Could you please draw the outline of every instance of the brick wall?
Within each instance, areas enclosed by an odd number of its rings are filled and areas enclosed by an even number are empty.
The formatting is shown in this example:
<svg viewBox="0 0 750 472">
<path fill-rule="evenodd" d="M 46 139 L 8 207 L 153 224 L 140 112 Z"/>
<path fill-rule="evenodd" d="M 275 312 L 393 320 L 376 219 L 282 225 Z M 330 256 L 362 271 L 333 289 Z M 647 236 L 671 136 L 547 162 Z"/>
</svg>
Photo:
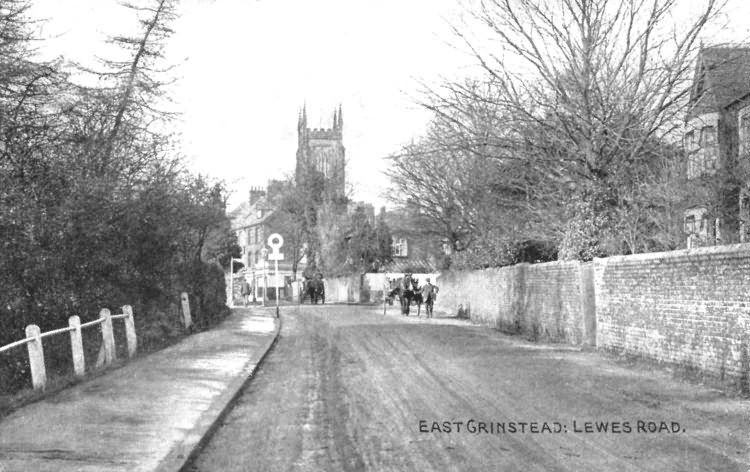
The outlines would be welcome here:
<svg viewBox="0 0 750 472">
<path fill-rule="evenodd" d="M 738 377 L 747 381 L 750 369 L 750 243 L 678 251 L 603 258 L 590 263 L 563 261 L 532 265 L 527 264 L 474 271 L 445 272 L 436 279 L 439 290 L 435 310 L 456 314 L 462 309 L 468 311 L 472 320 L 505 331 L 523 334 L 534 339 L 593 345 L 598 348 L 636 355 L 667 363 L 690 367 L 720 376 Z M 327 301 L 356 302 L 360 278 L 327 280 Z"/>
<path fill-rule="evenodd" d="M 593 334 L 593 329 L 584 321 L 584 312 L 593 318 L 593 308 L 589 305 L 589 311 L 584 311 L 582 297 L 592 298 L 591 290 L 586 291 L 581 283 L 581 274 L 588 266 L 575 261 L 561 261 L 534 265 L 524 264 L 508 267 L 475 271 L 444 273 L 438 280 L 439 291 L 438 308 L 453 313 L 458 313 L 459 308 L 468 309 L 472 320 L 504 331 L 521 333 L 531 338 L 580 344 L 588 340 L 587 334 Z"/>
<path fill-rule="evenodd" d="M 750 340 L 750 244 L 739 244 L 630 256 L 621 256 L 595 260 L 595 287 L 597 322 L 597 347 L 638 355 L 669 363 L 692 367 L 721 376 L 728 375 L 748 375 L 747 345 Z"/>
<path fill-rule="evenodd" d="M 497 268 L 474 271 L 445 272 L 437 280 L 436 284 L 439 290 L 435 306 L 437 310 L 457 314 L 461 310 L 468 310 L 472 319 L 482 324 L 506 331 L 515 331 L 515 318 L 514 294 L 518 281 L 515 276 L 519 266 L 513 267 Z"/>
<path fill-rule="evenodd" d="M 581 264 L 576 261 L 567 261 L 531 265 L 527 266 L 524 287 L 522 292 L 523 300 L 519 315 L 523 332 L 530 334 L 533 339 L 539 338 L 576 344 L 582 344 L 584 337 L 584 325 L 581 304 Z"/>
</svg>

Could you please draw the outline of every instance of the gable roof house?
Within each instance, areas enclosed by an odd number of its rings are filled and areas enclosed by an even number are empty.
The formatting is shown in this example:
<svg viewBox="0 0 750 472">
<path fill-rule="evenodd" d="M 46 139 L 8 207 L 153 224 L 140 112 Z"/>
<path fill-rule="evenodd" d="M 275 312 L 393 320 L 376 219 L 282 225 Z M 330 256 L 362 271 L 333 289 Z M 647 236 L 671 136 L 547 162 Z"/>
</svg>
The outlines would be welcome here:
<svg viewBox="0 0 750 472">
<path fill-rule="evenodd" d="M 241 204 L 228 215 L 232 223 L 232 229 L 236 232 L 238 244 L 241 249 L 241 258 L 245 267 L 252 268 L 261 260 L 261 251 L 266 245 L 266 239 L 272 232 L 271 224 L 275 210 L 266 197 L 266 191 L 254 187 L 249 193 L 249 199 Z"/>
<path fill-rule="evenodd" d="M 691 196 L 684 214 L 684 227 L 688 237 L 688 247 L 703 244 L 716 244 L 743 241 L 748 227 L 749 192 L 747 167 L 750 159 L 750 47 L 703 47 L 698 55 L 683 132 L 683 140 L 686 153 L 685 178 Z"/>
<path fill-rule="evenodd" d="M 231 221 L 231 226 L 237 237 L 238 244 L 241 249 L 241 257 L 244 267 L 239 270 L 233 278 L 233 291 L 235 299 L 239 299 L 239 284 L 242 279 L 247 280 L 254 288 L 255 296 L 259 298 L 263 297 L 263 288 L 268 287 L 269 296 L 274 299 L 276 289 L 285 290 L 284 295 L 290 295 L 286 288 L 295 278 L 299 278 L 306 265 L 305 260 L 298 262 L 296 274 L 290 261 L 292 254 L 288 246 L 282 247 L 280 252 L 285 255 L 285 259 L 279 262 L 279 284 L 277 288 L 273 266 L 263 259 L 263 248 L 269 249 L 267 243 L 268 237 L 274 233 L 283 233 L 283 220 L 275 205 L 276 198 L 284 189 L 284 182 L 271 181 L 266 190 L 258 188 L 252 188 L 249 193 L 249 199 L 243 202 L 228 215 Z"/>
<path fill-rule="evenodd" d="M 385 212 L 385 221 L 391 231 L 392 243 L 392 261 L 380 269 L 381 272 L 392 273 L 434 273 L 439 272 L 443 265 L 446 252 L 442 241 L 436 238 L 427 236 L 418 228 L 419 222 L 419 215 L 417 209 L 408 207 Z"/>
</svg>

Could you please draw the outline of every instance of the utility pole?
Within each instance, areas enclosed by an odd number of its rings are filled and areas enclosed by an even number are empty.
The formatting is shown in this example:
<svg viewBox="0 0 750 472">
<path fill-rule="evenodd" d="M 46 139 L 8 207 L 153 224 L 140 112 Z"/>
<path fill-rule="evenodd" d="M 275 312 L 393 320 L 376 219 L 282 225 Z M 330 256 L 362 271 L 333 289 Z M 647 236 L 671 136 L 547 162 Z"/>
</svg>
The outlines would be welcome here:
<svg viewBox="0 0 750 472">
<path fill-rule="evenodd" d="M 267 292 L 268 285 L 267 280 L 267 264 L 268 250 L 264 247 L 261 251 L 261 255 L 263 263 L 263 288 L 264 290 L 263 295 L 262 306 L 264 307 L 266 306 Z"/>
</svg>

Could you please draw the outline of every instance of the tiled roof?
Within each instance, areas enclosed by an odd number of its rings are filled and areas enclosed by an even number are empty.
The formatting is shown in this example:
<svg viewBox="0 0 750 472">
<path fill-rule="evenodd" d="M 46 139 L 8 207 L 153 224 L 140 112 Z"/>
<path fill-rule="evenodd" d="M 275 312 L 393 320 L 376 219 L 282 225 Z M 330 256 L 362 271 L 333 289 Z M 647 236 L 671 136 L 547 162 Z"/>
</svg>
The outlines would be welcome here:
<svg viewBox="0 0 750 472">
<path fill-rule="evenodd" d="M 406 234 L 419 233 L 415 230 L 418 223 L 416 215 L 400 208 L 396 210 L 390 210 L 385 213 L 385 222 L 393 234 Z"/>
<path fill-rule="evenodd" d="M 382 266 L 378 272 L 395 273 L 415 272 L 418 273 L 431 273 L 438 272 L 438 267 L 427 259 L 416 259 L 410 258 L 400 259 L 396 258 L 391 262 Z"/>
<path fill-rule="evenodd" d="M 691 94 L 691 101 L 694 107 L 691 114 L 698 114 L 716 111 L 727 106 L 736 100 L 750 93 L 750 48 L 738 47 L 707 47 L 700 50 L 696 71 L 694 88 Z M 701 71 L 705 73 L 703 86 L 705 90 L 702 96 L 697 94 L 696 84 L 701 80 Z"/>
</svg>

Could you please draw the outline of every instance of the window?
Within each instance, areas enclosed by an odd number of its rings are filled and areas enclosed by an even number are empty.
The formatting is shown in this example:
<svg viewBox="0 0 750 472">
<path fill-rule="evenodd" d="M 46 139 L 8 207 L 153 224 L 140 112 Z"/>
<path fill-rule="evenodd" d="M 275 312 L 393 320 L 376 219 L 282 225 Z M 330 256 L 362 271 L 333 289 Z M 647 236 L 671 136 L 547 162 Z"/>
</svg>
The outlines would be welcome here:
<svg viewBox="0 0 750 472">
<path fill-rule="evenodd" d="M 706 208 L 694 208 L 686 211 L 684 215 L 684 231 L 693 242 L 706 242 L 711 234 L 712 230 L 709 226 L 708 212 Z"/>
<path fill-rule="evenodd" d="M 748 157 L 750 154 L 750 111 L 743 114 L 740 118 L 739 131 L 739 155 L 742 157 Z"/>
<path fill-rule="evenodd" d="M 701 128 L 699 137 L 696 141 L 695 131 L 691 131 L 685 134 L 685 148 L 688 154 L 687 161 L 687 178 L 691 179 L 699 177 L 704 174 L 713 174 L 717 167 L 718 151 L 717 135 L 715 126 L 706 126 Z"/>
<path fill-rule="evenodd" d="M 740 196 L 739 201 L 739 215 L 740 225 L 739 232 L 740 242 L 745 242 L 747 235 L 748 224 L 750 221 L 750 195 L 745 191 L 743 191 Z"/>
<path fill-rule="evenodd" d="M 695 137 L 695 132 L 691 130 L 685 136 L 685 149 L 687 153 L 687 178 L 690 179 L 697 177 L 696 167 L 697 153 L 697 149 Z"/>
<path fill-rule="evenodd" d="M 396 257 L 406 257 L 408 253 L 408 249 L 407 242 L 405 238 L 394 238 L 392 248 L 392 255 Z"/>
<path fill-rule="evenodd" d="M 716 167 L 717 151 L 716 128 L 713 126 L 707 126 L 701 129 L 701 142 L 700 144 L 703 156 L 703 160 L 701 168 L 702 173 L 708 172 L 712 174 Z"/>
<path fill-rule="evenodd" d="M 685 218 L 685 233 L 690 234 L 697 234 L 699 229 L 696 222 L 696 218 L 694 215 L 690 215 Z"/>
<path fill-rule="evenodd" d="M 241 247 L 242 246 L 246 246 L 248 245 L 247 236 L 248 236 L 247 231 L 241 229 L 238 233 L 238 241 Z"/>
</svg>

